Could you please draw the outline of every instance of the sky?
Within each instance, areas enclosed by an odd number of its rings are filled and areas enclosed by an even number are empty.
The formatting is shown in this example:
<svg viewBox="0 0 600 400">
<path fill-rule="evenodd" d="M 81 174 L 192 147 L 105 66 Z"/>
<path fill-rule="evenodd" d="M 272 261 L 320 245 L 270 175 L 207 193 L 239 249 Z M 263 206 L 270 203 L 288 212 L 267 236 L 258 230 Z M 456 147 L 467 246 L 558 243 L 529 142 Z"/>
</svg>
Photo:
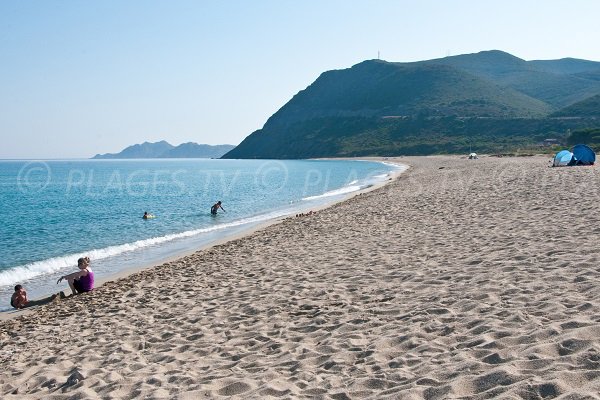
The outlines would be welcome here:
<svg viewBox="0 0 600 400">
<path fill-rule="evenodd" d="M 98 153 L 117 152 L 132 144 L 165 140 L 174 145 L 188 142 L 237 145 L 254 130 L 260 129 L 271 115 L 325 71 L 348 68 L 365 60 L 378 58 L 399 63 L 498 49 L 527 60 L 571 57 L 600 61 L 599 30 L 600 0 L 518 0 L 369 0 L 269 0 L 241 1 L 214 0 L 126 1 L 44 0 L 12 1 L 0 1 L 0 159 L 88 158 Z"/>
</svg>

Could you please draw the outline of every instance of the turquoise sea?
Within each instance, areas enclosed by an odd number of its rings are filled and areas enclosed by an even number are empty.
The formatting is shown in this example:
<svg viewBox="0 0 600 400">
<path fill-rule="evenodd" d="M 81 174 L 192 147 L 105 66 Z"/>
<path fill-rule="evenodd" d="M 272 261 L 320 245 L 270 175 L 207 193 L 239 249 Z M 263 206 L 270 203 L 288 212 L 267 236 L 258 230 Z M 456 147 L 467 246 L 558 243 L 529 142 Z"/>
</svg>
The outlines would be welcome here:
<svg viewBox="0 0 600 400">
<path fill-rule="evenodd" d="M 387 179 L 396 166 L 382 162 L 313 160 L 294 161 L 260 160 L 153 159 L 149 160 L 94 160 L 0 161 L 0 310 L 6 310 L 15 284 L 24 284 L 31 299 L 67 289 L 66 284 L 56 285 L 59 276 L 76 270 L 76 260 L 83 255 L 90 256 L 97 279 L 105 278 L 123 270 L 160 262 L 276 218 L 292 215 L 336 200 Z M 216 216 L 210 215 L 210 207 L 220 199 L 225 210 Z M 157 217 L 147 220 L 141 218 L 145 210 Z"/>
</svg>

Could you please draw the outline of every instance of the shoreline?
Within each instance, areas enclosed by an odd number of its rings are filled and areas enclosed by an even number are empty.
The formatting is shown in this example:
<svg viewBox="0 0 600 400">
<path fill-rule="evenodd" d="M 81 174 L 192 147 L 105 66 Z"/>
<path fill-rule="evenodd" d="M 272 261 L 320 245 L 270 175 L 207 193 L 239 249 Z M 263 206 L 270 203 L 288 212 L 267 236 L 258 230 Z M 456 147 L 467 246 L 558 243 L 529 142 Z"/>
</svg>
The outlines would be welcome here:
<svg viewBox="0 0 600 400">
<path fill-rule="evenodd" d="M 268 220 L 253 224 L 236 232 L 228 234 L 221 238 L 209 241 L 207 243 L 194 248 L 155 260 L 141 263 L 138 265 L 128 267 L 97 279 L 96 280 L 95 289 L 109 282 L 113 283 L 137 273 L 148 270 L 160 265 L 177 262 L 179 260 L 191 256 L 196 253 L 217 246 L 249 236 L 270 226 L 295 217 L 292 215 L 283 217 L 276 217 Z M 404 172 L 410 168 L 409 164 L 397 162 L 388 162 L 399 168 L 389 172 L 390 178 L 367 187 L 358 191 L 349 193 L 336 200 L 319 205 L 311 208 L 311 211 L 316 212 L 326 209 L 338 203 L 346 201 L 358 195 L 372 191 L 384 186 L 397 178 Z M 0 322 L 17 318 L 22 315 L 28 315 L 33 313 L 43 305 L 37 305 L 32 307 L 18 310 L 12 309 L 5 311 L 0 311 Z M 367 161 L 384 163 L 387 161 L 376 157 L 366 158 L 340 158 L 344 160 Z M 41 299 L 32 299 L 38 301 L 47 298 L 58 291 L 49 294 Z M 68 296 L 71 289 L 67 288 L 62 290 Z"/>
<path fill-rule="evenodd" d="M 0 373 L 0 396 L 7 399 L 132 398 L 354 398 L 467 399 L 596 398 L 600 390 L 600 249 L 597 245 L 600 232 L 600 171 L 599 167 L 548 168 L 548 157 L 462 159 L 457 157 L 437 156 L 398 159 L 412 167 L 389 184 L 338 203 L 303 218 L 289 218 L 248 235 L 100 286 L 96 292 L 43 306 L 36 313 L 0 323 L 0 361 L 5 367 Z M 569 196 L 556 196 L 557 187 Z"/>
<path fill-rule="evenodd" d="M 101 284 L 118 280 L 129 276 L 135 273 L 144 271 L 152 268 L 158 265 L 176 262 L 181 259 L 194 255 L 195 253 L 207 250 L 213 247 L 223 245 L 229 242 L 239 240 L 252 235 L 269 227 L 283 222 L 287 220 L 292 220 L 296 218 L 293 214 L 292 216 L 278 217 L 259 223 L 241 231 L 218 239 L 194 249 L 169 257 L 158 263 L 149 263 L 141 266 L 129 268 L 118 272 L 113 276 L 104 278 L 98 282 Z M 337 204 L 348 200 L 356 196 L 376 190 L 396 179 L 404 172 L 410 168 L 408 164 L 395 163 L 396 166 L 407 167 L 400 172 L 391 171 L 390 179 L 360 190 L 348 194 L 337 200 L 310 208 L 315 213 L 327 209 Z M 377 161 L 374 158 L 367 161 Z M 364 158 L 359 158 L 358 160 L 364 160 Z"/>
</svg>

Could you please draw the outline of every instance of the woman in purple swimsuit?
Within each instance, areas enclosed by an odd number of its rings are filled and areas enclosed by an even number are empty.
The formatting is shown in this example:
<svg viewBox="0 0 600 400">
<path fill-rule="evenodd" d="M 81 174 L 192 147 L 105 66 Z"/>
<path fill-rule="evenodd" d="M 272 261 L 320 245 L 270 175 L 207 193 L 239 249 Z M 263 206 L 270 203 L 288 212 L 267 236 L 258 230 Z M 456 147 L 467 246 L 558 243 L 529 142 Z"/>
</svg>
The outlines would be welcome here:
<svg viewBox="0 0 600 400">
<path fill-rule="evenodd" d="M 90 261 L 89 257 L 83 257 L 78 260 L 78 265 L 79 271 L 63 276 L 58 279 L 57 284 L 61 282 L 64 278 L 67 280 L 72 291 L 74 295 L 79 293 L 88 292 L 92 290 L 94 286 L 94 274 L 90 267 Z"/>
</svg>

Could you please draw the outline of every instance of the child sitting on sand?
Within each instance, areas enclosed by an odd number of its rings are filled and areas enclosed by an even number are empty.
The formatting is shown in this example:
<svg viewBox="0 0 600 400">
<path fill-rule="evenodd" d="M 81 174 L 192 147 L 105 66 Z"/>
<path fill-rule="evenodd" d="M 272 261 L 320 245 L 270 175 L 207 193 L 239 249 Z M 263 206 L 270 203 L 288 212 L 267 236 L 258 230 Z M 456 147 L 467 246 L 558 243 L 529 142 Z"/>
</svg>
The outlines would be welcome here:
<svg viewBox="0 0 600 400">
<path fill-rule="evenodd" d="M 20 309 L 32 307 L 47 304 L 53 301 L 58 298 L 64 298 L 65 296 L 62 291 L 57 294 L 53 294 L 47 297 L 41 299 L 35 300 L 28 300 L 26 291 L 21 285 L 16 285 L 14 294 L 12 295 L 10 305 L 16 309 Z"/>
<path fill-rule="evenodd" d="M 23 285 L 16 285 L 14 289 L 15 291 L 12 296 L 11 299 L 10 303 L 13 308 L 19 309 L 23 308 L 27 305 L 28 301 L 26 292 L 22 286 Z"/>
</svg>

